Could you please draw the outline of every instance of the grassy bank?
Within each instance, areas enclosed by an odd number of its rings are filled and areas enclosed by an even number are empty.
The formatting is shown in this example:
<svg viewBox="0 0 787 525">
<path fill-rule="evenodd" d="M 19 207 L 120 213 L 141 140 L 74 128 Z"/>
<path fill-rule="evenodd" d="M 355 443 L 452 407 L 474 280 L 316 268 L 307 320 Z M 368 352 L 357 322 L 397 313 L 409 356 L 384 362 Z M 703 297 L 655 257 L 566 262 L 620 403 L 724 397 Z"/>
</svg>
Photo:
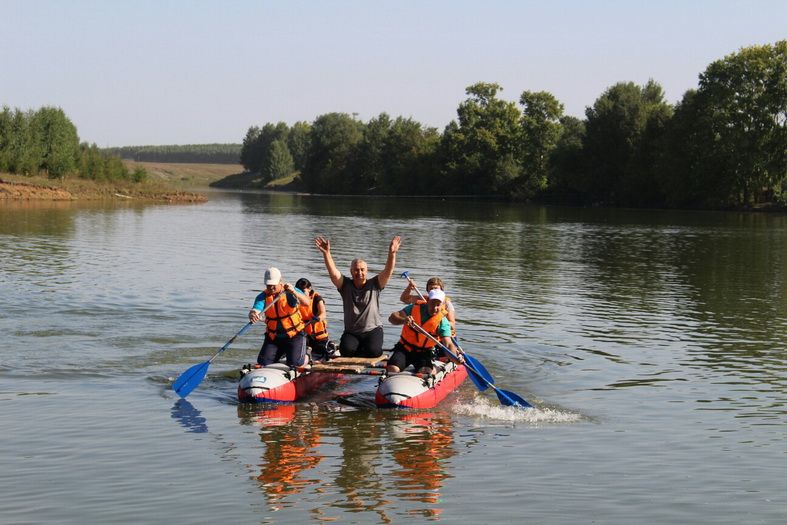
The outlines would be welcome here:
<svg viewBox="0 0 787 525">
<path fill-rule="evenodd" d="M 263 184 L 259 178 L 244 172 L 242 165 L 181 163 L 145 162 L 123 160 L 131 173 L 141 166 L 147 172 L 147 180 L 141 183 L 122 182 L 102 183 L 74 177 L 61 180 L 42 177 L 28 177 L 0 172 L 0 200 L 67 200 L 132 199 L 172 202 L 203 202 L 208 199 L 199 192 L 208 189 L 214 182 L 219 187 L 235 189 L 253 189 L 286 190 L 291 188 L 295 174 Z"/>
<path fill-rule="evenodd" d="M 183 190 L 204 189 L 208 188 L 211 183 L 245 171 L 240 164 L 208 164 L 186 163 L 140 162 L 128 160 L 123 160 L 124 163 L 131 172 L 138 167 L 144 168 L 148 174 L 149 181 L 164 183 L 174 188 L 178 188 Z"/>
<path fill-rule="evenodd" d="M 141 183 L 121 181 L 111 182 L 97 182 L 80 178 L 52 179 L 39 176 L 29 177 L 5 173 L 0 173 L 0 202 L 7 200 L 118 200 L 136 199 L 157 202 L 206 202 L 206 197 L 198 193 L 185 191 L 164 181 L 152 179 Z"/>
</svg>

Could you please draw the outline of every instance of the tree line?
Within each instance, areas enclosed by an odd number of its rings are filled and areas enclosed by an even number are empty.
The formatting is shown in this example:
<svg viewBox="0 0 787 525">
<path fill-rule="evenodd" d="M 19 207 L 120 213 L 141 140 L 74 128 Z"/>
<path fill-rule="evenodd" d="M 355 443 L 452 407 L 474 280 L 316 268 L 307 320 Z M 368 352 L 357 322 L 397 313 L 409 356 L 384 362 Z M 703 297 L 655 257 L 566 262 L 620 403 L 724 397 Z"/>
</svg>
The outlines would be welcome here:
<svg viewBox="0 0 787 525">
<path fill-rule="evenodd" d="M 80 143 L 76 127 L 60 108 L 50 107 L 24 111 L 4 106 L 0 116 L 0 171 L 29 176 L 43 174 L 51 178 L 63 178 L 71 175 L 98 181 L 114 181 L 123 180 L 140 182 L 146 179 L 147 173 L 142 167 L 130 172 L 120 158 L 102 153 L 95 144 Z"/>
<path fill-rule="evenodd" d="M 131 146 L 103 148 L 105 153 L 140 162 L 202 163 L 227 164 L 236 164 L 240 163 L 241 144 L 223 144 L 217 143 L 215 144 L 168 145 Z"/>
<path fill-rule="evenodd" d="M 607 88 L 585 112 L 585 119 L 564 115 L 564 105 L 547 91 L 523 91 L 516 103 L 500 98 L 501 85 L 479 82 L 466 88 L 467 98 L 458 105 L 457 117 L 441 132 L 404 117 L 393 118 L 384 113 L 364 123 L 345 113 L 327 113 L 307 122 L 269 124 L 249 127 L 240 150 L 240 161 L 247 170 L 267 181 L 297 172 L 296 185 L 304 191 L 337 194 L 427 194 L 493 196 L 545 202 L 591 205 L 715 208 L 754 206 L 764 202 L 787 206 L 787 41 L 746 48 L 711 63 L 699 77 L 698 88 L 687 91 L 676 105 L 666 103 L 662 87 L 653 79 L 642 85 L 622 81 Z"/>
</svg>

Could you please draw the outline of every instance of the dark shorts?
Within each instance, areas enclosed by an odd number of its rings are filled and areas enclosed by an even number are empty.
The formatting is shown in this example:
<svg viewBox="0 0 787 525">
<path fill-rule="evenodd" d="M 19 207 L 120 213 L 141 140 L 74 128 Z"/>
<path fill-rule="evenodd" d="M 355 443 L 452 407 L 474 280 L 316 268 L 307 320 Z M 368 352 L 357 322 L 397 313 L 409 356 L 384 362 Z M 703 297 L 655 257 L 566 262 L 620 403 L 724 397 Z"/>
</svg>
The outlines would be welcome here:
<svg viewBox="0 0 787 525">
<path fill-rule="evenodd" d="M 345 332 L 342 334 L 340 342 L 340 352 L 342 357 L 380 357 L 383 352 L 383 328 L 380 326 L 361 334 L 356 334 Z"/>
<path fill-rule="evenodd" d="M 387 364 L 395 366 L 401 371 L 405 370 L 411 364 L 416 371 L 424 367 L 431 367 L 434 356 L 434 350 L 417 352 L 406 350 L 399 342 L 394 346 L 392 355 L 389 358 Z"/>
<path fill-rule="evenodd" d="M 265 366 L 279 361 L 281 357 L 286 355 L 286 364 L 291 367 L 296 367 L 303 366 L 305 362 L 306 350 L 306 338 L 305 334 L 301 333 L 290 339 L 269 339 L 267 335 L 264 341 L 257 359 L 258 364 Z"/>
</svg>

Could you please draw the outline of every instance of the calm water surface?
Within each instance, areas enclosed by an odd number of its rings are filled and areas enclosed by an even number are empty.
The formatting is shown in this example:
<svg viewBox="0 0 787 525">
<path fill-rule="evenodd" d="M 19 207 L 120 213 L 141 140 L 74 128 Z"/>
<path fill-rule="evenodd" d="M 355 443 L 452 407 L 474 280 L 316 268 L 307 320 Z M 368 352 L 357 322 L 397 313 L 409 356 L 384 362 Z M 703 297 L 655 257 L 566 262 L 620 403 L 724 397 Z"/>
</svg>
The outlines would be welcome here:
<svg viewBox="0 0 787 525">
<path fill-rule="evenodd" d="M 449 523 L 776 524 L 787 523 L 787 217 L 781 215 L 546 208 L 471 201 L 329 198 L 275 194 L 214 193 L 204 205 L 161 206 L 0 203 L 0 523 L 392 523 L 438 521 Z M 318 234 L 330 236 L 337 265 L 346 270 L 352 257 L 366 257 L 372 274 L 382 269 L 390 236 L 403 235 L 396 273 L 406 270 L 422 285 L 431 275 L 441 275 L 458 309 L 458 330 L 465 349 L 484 363 L 500 385 L 532 401 L 536 410 L 502 408 L 493 394 L 477 392 L 469 382 L 436 409 L 428 411 L 382 411 L 373 407 L 374 378 L 348 377 L 292 406 L 239 406 L 235 393 L 237 368 L 255 359 L 263 332 L 256 326 L 216 360 L 202 384 L 184 401 L 171 393 L 171 381 L 190 366 L 206 360 L 243 325 L 266 266 L 278 266 L 290 282 L 305 275 L 327 298 L 333 338 L 340 336 L 340 302 L 311 239 Z M 382 295 L 383 314 L 396 310 L 405 281 L 395 278 Z M 392 347 L 399 329 L 386 326 L 386 344 Z"/>
</svg>

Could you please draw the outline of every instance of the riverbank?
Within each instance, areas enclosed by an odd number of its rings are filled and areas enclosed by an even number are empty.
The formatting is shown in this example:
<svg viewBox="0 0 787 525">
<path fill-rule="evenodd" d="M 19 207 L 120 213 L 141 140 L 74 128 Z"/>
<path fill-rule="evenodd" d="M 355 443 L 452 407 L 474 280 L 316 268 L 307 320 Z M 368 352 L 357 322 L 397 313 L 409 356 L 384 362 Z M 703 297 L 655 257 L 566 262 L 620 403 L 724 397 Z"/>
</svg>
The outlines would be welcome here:
<svg viewBox="0 0 787 525">
<path fill-rule="evenodd" d="M 83 179 L 70 179 L 60 180 L 37 176 L 28 177 L 4 173 L 0 173 L 0 202 L 7 200 L 67 201 L 108 200 L 135 200 L 172 203 L 198 203 L 208 201 L 204 194 L 177 189 L 161 181 L 150 181 L 141 183 L 121 182 L 102 183 Z"/>
</svg>

